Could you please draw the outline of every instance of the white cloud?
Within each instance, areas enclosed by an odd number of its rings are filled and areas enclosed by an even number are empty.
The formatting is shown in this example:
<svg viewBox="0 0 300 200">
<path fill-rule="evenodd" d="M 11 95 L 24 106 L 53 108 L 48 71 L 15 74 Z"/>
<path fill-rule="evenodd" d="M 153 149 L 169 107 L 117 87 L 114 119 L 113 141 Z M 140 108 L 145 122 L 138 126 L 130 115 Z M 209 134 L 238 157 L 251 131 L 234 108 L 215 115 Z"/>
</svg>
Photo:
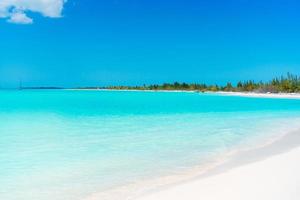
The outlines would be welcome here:
<svg viewBox="0 0 300 200">
<path fill-rule="evenodd" d="M 20 24 L 29 24 L 33 23 L 33 20 L 26 15 L 23 11 L 13 11 L 10 16 L 8 20 L 8 22 Z"/>
<path fill-rule="evenodd" d="M 33 19 L 32 18 L 28 16 L 28 12 L 35 12 L 39 13 L 45 17 L 56 18 L 61 17 L 62 12 L 64 4 L 67 0 L 0 0 L 0 18 L 6 18 L 8 22 L 24 24 L 29 24 L 33 23 Z"/>
</svg>

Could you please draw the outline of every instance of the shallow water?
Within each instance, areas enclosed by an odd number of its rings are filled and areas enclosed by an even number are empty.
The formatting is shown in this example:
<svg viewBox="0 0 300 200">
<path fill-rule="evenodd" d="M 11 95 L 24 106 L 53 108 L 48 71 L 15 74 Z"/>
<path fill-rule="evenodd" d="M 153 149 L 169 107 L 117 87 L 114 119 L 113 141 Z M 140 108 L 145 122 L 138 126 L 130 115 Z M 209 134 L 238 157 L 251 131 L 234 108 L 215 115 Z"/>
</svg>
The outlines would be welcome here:
<svg viewBox="0 0 300 200">
<path fill-rule="evenodd" d="M 270 138 L 280 134 L 300 128 L 300 100 L 294 99 L 286 99 L 254 98 L 227 96 L 212 94 L 165 92 L 90 91 L 39 90 L 33 91 L 0 91 L 0 199 L 13 200 L 81 200 L 92 194 L 131 184 L 137 184 L 143 180 L 174 174 L 204 163 L 213 157 L 227 151 L 249 145 L 258 140 Z"/>
</svg>

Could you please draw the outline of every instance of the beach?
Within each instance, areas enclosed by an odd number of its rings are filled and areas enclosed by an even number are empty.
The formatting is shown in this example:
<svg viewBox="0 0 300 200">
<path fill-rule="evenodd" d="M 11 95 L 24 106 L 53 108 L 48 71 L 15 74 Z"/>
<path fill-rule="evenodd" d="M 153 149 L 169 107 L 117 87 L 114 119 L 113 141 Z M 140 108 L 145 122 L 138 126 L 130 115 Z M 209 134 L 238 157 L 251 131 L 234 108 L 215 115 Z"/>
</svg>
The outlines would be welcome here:
<svg viewBox="0 0 300 200">
<path fill-rule="evenodd" d="M 93 89 L 87 88 L 89 89 L 74 88 L 76 89 L 64 89 L 62 90 L 77 91 L 105 91 L 116 92 L 120 91 L 127 92 L 159 92 L 178 93 L 190 93 L 209 94 L 225 95 L 232 96 L 250 97 L 257 98 L 273 98 L 292 99 L 300 99 L 300 93 L 276 93 L 256 92 L 241 92 L 223 91 L 219 91 L 215 92 L 209 91 L 203 92 L 195 90 L 148 90 L 128 89 Z"/>
<path fill-rule="evenodd" d="M 263 98 L 277 98 L 294 99 L 300 99 L 300 94 L 298 93 L 265 93 L 247 92 L 216 92 L 216 93 L 221 95 L 238 96 L 246 97 Z"/>
<path fill-rule="evenodd" d="M 140 200 L 196 200 L 200 199 L 211 200 L 227 199 L 234 200 L 250 200 L 255 199 L 260 200 L 283 200 L 281 199 L 294 200 L 299 199 L 300 193 L 300 175 L 299 171 L 300 163 L 300 130 L 286 135 L 271 144 L 255 149 L 238 153 L 226 162 L 215 168 L 203 176 L 193 180 L 149 194 L 143 197 L 137 198 Z"/>
<path fill-rule="evenodd" d="M 293 170 L 286 170 L 289 166 L 298 167 L 294 162 L 277 160 L 271 171 L 268 164 L 261 163 L 293 151 L 300 145 L 299 133 L 300 109 L 298 99 L 246 97 L 213 93 L 179 92 L 103 91 L 41 90 L 23 90 L 21 91 L 1 91 L 0 95 L 3 108 L 0 113 L 0 130 L 2 139 L 0 143 L 2 151 L 0 157 L 0 183 L 3 187 L 0 191 L 0 199 L 19 200 L 66 200 L 108 200 L 152 198 L 162 200 L 174 194 L 179 199 L 198 199 L 205 195 L 217 193 L 225 196 L 220 188 L 237 188 L 245 194 L 248 193 L 238 187 L 255 188 L 246 176 L 263 178 L 263 167 L 275 174 Z M 280 183 L 290 175 L 282 175 Z M 277 162 L 287 165 L 278 167 Z M 244 168 L 246 172 L 235 171 Z M 265 190 L 274 190 L 268 186 Z M 185 197 L 187 193 L 194 197 Z M 264 180 L 271 179 L 267 176 Z"/>
<path fill-rule="evenodd" d="M 229 1 L 196 0 L 192 1 L 175 0 L 171 1 L 151 0 L 124 1 L 118 0 L 105 1 L 89 0 L 0 0 L 1 47 L 0 68 L 0 200 L 300 200 L 300 0 L 284 1 L 235 0 Z"/>
</svg>

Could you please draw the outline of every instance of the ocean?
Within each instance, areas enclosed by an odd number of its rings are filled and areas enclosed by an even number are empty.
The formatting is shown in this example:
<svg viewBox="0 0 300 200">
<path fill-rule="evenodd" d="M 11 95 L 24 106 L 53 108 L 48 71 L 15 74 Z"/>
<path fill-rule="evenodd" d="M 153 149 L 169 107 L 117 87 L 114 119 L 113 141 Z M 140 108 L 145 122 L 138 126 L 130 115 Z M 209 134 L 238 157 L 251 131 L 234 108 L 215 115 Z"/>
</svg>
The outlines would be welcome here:
<svg viewBox="0 0 300 200">
<path fill-rule="evenodd" d="M 7 200 L 79 200 L 96 199 L 99 193 L 99 200 L 124 200 L 140 191 L 146 191 L 160 185 L 157 181 L 164 177 L 175 177 L 197 167 L 206 166 L 214 160 L 231 151 L 246 148 L 254 148 L 256 144 L 267 142 L 286 133 L 300 129 L 300 99 L 261 98 L 232 96 L 211 93 L 177 92 L 110 91 L 36 90 L 0 90 L 0 199 Z"/>
</svg>

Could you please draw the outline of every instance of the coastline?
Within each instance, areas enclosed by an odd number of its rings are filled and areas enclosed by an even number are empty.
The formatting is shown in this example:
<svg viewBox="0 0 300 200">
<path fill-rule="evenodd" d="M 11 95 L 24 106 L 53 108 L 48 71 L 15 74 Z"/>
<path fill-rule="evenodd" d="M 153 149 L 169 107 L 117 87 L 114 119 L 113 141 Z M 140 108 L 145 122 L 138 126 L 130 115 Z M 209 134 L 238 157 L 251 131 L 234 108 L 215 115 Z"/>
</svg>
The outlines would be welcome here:
<svg viewBox="0 0 300 200">
<path fill-rule="evenodd" d="M 275 98 L 294 99 L 300 99 L 300 93 L 267 93 L 247 92 L 233 92 L 227 91 L 229 92 L 222 91 L 218 91 L 214 92 L 210 91 L 202 92 L 194 90 L 148 90 L 128 89 L 81 89 L 64 89 L 62 90 L 77 91 L 112 91 L 119 92 L 117 91 L 130 92 L 163 92 L 186 93 L 190 93 L 209 94 L 214 94 L 230 96 L 252 97 L 257 98 Z"/>
<path fill-rule="evenodd" d="M 300 129 L 296 129 L 261 140 L 260 139 L 248 146 L 242 146 L 223 153 L 209 160 L 206 164 L 194 167 L 172 175 L 154 178 L 116 188 L 106 191 L 92 194 L 83 200 L 117 200 L 121 196 L 127 200 L 196 200 L 200 199 L 211 200 L 217 200 L 222 199 L 227 194 L 221 194 L 216 197 L 209 197 L 217 192 L 222 191 L 222 187 L 228 187 L 231 183 L 231 179 L 237 179 L 237 183 L 233 182 L 231 188 L 233 189 L 240 184 L 246 188 L 256 188 L 255 182 L 250 183 L 246 180 L 256 177 L 258 182 L 260 177 L 266 182 L 272 183 L 272 178 L 268 177 L 263 177 L 263 173 L 279 174 L 289 170 L 289 166 L 296 166 L 295 169 L 300 168 Z M 286 163 L 285 168 L 278 167 L 286 155 L 290 156 L 293 151 L 297 151 Z M 275 171 L 270 170 L 269 160 L 275 157 L 279 157 L 276 162 Z M 229 196 L 224 199 L 230 199 L 235 200 L 246 199 L 243 195 L 236 198 Z M 248 169 L 241 174 L 239 171 L 244 168 Z M 213 185 L 220 185 L 219 188 L 214 189 Z M 267 192 L 271 192 L 273 188 L 271 187 Z M 240 194 L 247 194 L 247 191 Z M 293 175 L 297 175 L 296 170 Z M 290 176 L 287 180 L 292 180 Z M 296 187 L 300 186 L 300 182 Z M 268 198 L 272 200 L 275 198 Z"/>
<path fill-rule="evenodd" d="M 264 145 L 260 145 L 256 148 L 235 152 L 218 165 L 205 172 L 201 175 L 195 176 L 194 178 L 176 184 L 165 186 L 139 196 L 134 199 L 141 200 L 196 200 L 201 199 L 210 200 L 229 199 L 233 200 L 248 199 L 277 200 L 286 199 L 293 200 L 299 199 L 300 193 L 298 190 L 300 187 L 300 175 L 299 171 L 300 163 L 300 129 L 283 135 Z"/>
<path fill-rule="evenodd" d="M 232 96 L 252 97 L 257 98 L 279 98 L 296 99 L 300 99 L 300 93 L 264 93 L 246 92 L 215 92 L 216 94 Z"/>
</svg>

